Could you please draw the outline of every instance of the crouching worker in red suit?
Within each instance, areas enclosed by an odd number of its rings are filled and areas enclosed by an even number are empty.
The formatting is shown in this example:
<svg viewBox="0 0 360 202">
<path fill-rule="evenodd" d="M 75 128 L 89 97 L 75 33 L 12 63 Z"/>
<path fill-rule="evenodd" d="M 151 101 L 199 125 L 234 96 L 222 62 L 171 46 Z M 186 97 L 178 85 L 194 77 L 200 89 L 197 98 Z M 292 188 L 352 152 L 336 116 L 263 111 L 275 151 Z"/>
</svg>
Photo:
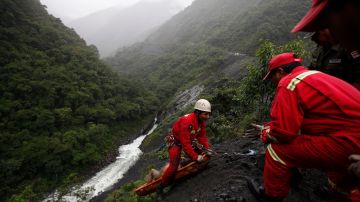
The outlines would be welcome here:
<svg viewBox="0 0 360 202">
<path fill-rule="evenodd" d="M 196 139 L 205 149 L 209 149 L 210 146 L 207 139 L 206 132 L 206 127 L 205 122 L 209 119 L 211 111 L 211 105 L 207 100 L 203 99 L 199 99 L 195 104 L 194 111 L 193 113 L 185 115 L 181 117 L 174 123 L 171 131 L 168 136 L 168 140 L 169 166 L 165 171 L 162 177 L 162 182 L 157 188 L 157 194 L 161 197 L 163 188 L 171 183 L 172 179 L 175 175 L 180 162 L 181 156 L 181 151 L 184 150 L 188 157 L 194 161 L 201 162 L 204 160 L 200 150 L 193 148 L 192 143 Z"/>
<path fill-rule="evenodd" d="M 271 109 L 271 122 L 266 125 L 261 133 L 262 142 L 268 143 L 266 151 L 264 173 L 264 186 L 261 190 L 252 179 L 248 181 L 249 190 L 261 201 L 282 201 L 289 193 L 293 168 L 316 168 L 327 172 L 329 184 L 335 201 L 360 201 L 359 193 L 356 187 L 356 181 L 347 170 L 352 161 L 348 158 L 350 154 L 360 153 L 360 92 L 349 84 L 335 77 L 316 71 L 310 71 L 301 65 L 302 59 L 297 57 L 294 53 L 283 53 L 272 58 L 269 63 L 269 70 L 264 80 L 270 79 L 277 85 L 276 92 Z"/>
</svg>

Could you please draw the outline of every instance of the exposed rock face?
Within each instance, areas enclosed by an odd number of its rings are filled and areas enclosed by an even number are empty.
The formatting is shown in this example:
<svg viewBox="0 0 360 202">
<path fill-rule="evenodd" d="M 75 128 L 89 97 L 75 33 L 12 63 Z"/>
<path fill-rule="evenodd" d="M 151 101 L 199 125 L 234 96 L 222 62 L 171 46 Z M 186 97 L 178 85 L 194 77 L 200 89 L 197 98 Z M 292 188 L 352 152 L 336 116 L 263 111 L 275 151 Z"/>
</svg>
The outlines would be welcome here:
<svg viewBox="0 0 360 202">
<path fill-rule="evenodd" d="M 196 85 L 191 88 L 183 92 L 178 96 L 174 99 L 176 100 L 174 109 L 175 111 L 179 111 L 191 104 L 194 104 L 198 98 L 198 97 L 200 94 L 204 89 L 204 85 Z"/>
<path fill-rule="evenodd" d="M 184 109 L 185 108 L 190 105 L 193 105 L 199 97 L 199 96 L 204 89 L 205 89 L 204 85 L 196 85 L 186 90 L 181 93 L 176 97 L 174 99 L 172 106 L 167 109 L 165 109 L 165 111 L 159 113 L 158 118 L 159 122 L 161 122 L 164 118 L 169 116 Z"/>
</svg>

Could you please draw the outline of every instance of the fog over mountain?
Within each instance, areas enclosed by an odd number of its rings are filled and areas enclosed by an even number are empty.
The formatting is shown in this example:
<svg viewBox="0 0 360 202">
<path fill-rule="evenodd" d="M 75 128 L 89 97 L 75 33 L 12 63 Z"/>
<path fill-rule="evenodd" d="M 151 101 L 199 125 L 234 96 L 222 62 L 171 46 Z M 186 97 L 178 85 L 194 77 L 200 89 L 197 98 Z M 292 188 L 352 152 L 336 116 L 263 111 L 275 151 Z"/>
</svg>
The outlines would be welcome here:
<svg viewBox="0 0 360 202">
<path fill-rule="evenodd" d="M 143 1 L 125 9 L 122 7 L 114 7 L 97 12 L 68 23 L 68 25 L 76 30 L 76 32 L 86 40 L 88 44 L 94 44 L 98 49 L 102 57 L 110 56 L 115 53 L 116 50 L 122 47 L 130 45 L 136 42 L 144 40 L 152 31 L 169 19 L 184 7 L 175 1 L 162 0 L 160 1 Z"/>
</svg>

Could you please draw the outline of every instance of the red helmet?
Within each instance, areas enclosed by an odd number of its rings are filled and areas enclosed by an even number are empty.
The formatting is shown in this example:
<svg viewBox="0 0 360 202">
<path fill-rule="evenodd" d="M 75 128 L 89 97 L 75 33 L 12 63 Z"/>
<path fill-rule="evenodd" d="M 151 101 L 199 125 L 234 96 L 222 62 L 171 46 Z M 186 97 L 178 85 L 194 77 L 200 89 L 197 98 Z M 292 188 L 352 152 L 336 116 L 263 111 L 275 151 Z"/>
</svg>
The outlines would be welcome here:
<svg viewBox="0 0 360 202">
<path fill-rule="evenodd" d="M 271 71 L 273 71 L 273 70 L 284 66 L 293 62 L 302 62 L 302 59 L 297 57 L 297 56 L 295 53 L 291 52 L 286 52 L 288 53 L 283 53 L 275 56 L 271 59 L 268 65 L 268 71 L 266 75 L 263 80 L 267 80 L 270 75 Z"/>
<path fill-rule="evenodd" d="M 312 3 L 312 5 L 308 12 L 306 14 L 297 24 L 292 30 L 291 32 L 296 32 L 300 31 L 309 32 L 313 32 L 319 29 L 319 24 L 316 20 L 320 14 L 324 9 L 329 2 L 331 0 L 313 0 Z"/>
</svg>

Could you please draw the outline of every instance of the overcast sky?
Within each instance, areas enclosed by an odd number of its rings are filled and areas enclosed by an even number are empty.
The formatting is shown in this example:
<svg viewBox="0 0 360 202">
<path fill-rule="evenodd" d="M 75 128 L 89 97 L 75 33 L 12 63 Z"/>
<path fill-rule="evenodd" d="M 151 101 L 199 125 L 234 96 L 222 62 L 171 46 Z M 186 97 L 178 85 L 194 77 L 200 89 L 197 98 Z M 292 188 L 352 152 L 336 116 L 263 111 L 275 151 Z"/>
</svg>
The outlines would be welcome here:
<svg viewBox="0 0 360 202">
<path fill-rule="evenodd" d="M 132 5 L 140 1 L 160 1 L 158 0 L 40 0 L 41 3 L 47 6 L 48 12 L 53 15 L 60 18 L 64 21 L 69 21 L 81 17 L 85 16 L 91 13 L 111 7 L 116 6 L 123 6 L 124 8 Z M 191 4 L 193 0 L 168 0 L 171 1 L 176 1 L 185 7 Z"/>
</svg>

